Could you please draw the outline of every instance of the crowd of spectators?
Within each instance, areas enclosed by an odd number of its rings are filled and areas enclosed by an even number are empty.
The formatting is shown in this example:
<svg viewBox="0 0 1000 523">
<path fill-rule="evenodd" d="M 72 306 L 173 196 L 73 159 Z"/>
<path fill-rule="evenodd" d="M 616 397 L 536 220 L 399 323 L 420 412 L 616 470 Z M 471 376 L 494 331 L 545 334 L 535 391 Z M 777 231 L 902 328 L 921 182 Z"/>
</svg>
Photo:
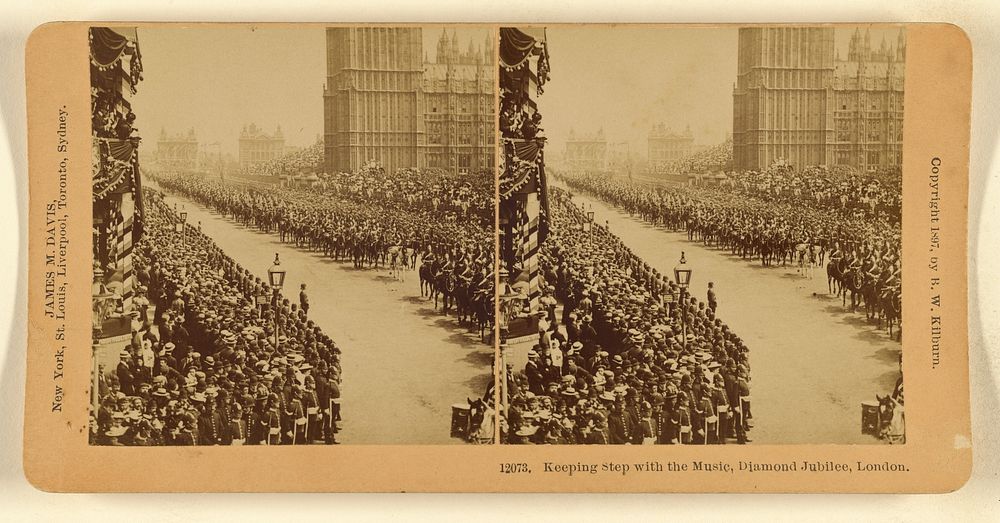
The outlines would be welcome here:
<svg viewBox="0 0 1000 523">
<path fill-rule="evenodd" d="M 129 344 L 121 350 L 116 368 L 98 370 L 98 407 L 91 413 L 90 438 L 91 444 L 141 446 L 170 445 L 271 445 L 335 443 L 340 421 L 341 348 L 295 304 L 225 254 L 210 238 L 189 224 L 177 231 L 179 217 L 157 191 L 144 191 L 144 235 L 134 248 L 138 285 L 136 303 L 138 314 Z"/>
<path fill-rule="evenodd" d="M 713 308 L 677 286 L 672 279 L 646 264 L 605 227 L 593 223 L 585 233 L 588 216 L 565 191 L 553 187 L 550 192 L 552 230 L 541 251 L 544 316 L 539 323 L 539 339 L 524 370 L 515 369 L 509 377 L 510 407 L 502 435 L 507 443 L 596 444 L 719 444 L 732 440 L 743 444 L 750 426 L 749 351 L 743 341 L 714 312 Z M 556 311 L 558 302 L 563 304 L 561 317 Z"/>
</svg>

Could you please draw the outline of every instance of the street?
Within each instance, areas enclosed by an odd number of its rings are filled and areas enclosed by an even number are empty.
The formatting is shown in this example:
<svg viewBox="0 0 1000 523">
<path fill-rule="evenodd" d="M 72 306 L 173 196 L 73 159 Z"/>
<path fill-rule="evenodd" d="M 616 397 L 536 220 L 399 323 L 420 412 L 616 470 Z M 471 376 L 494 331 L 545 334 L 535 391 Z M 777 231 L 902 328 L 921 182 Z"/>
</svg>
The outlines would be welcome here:
<svg viewBox="0 0 1000 523">
<path fill-rule="evenodd" d="M 183 198 L 167 194 L 166 201 L 171 205 L 176 202 L 188 212 L 188 224 L 199 225 L 232 258 L 266 281 L 266 272 L 278 252 L 282 266 L 287 272 L 283 292 L 290 301 L 297 303 L 300 284 L 306 283 L 310 304 L 309 316 L 335 341 L 342 351 L 343 381 L 341 385 L 343 429 L 338 435 L 338 441 L 346 444 L 449 444 L 463 442 L 450 437 L 451 404 L 465 402 L 467 397 L 480 397 L 494 378 L 490 368 L 494 358 L 492 346 L 478 341 L 478 332 L 469 332 L 454 319 L 434 310 L 433 303 L 421 298 L 417 271 L 408 272 L 402 282 L 390 277 L 385 268 L 356 270 L 349 261 L 336 262 L 317 253 L 298 249 L 292 244 L 280 244 L 277 235 L 250 229 Z"/>
<path fill-rule="evenodd" d="M 885 331 L 867 323 L 863 310 L 853 313 L 842 307 L 840 299 L 828 294 L 825 269 L 816 269 L 812 279 L 798 273 L 794 267 L 763 268 L 758 261 L 748 261 L 720 250 L 687 241 L 686 233 L 655 227 L 590 197 L 574 191 L 573 202 L 593 207 L 595 223 L 604 224 L 640 257 L 663 274 L 671 276 L 683 250 L 692 273 L 690 293 L 705 302 L 708 281 L 714 282 L 719 304 L 717 314 L 750 348 L 752 410 L 754 427 L 750 434 L 754 444 L 846 443 L 875 444 L 877 440 L 861 433 L 861 402 L 892 391 L 898 376 L 898 359 L 902 344 L 889 339 Z"/>
</svg>

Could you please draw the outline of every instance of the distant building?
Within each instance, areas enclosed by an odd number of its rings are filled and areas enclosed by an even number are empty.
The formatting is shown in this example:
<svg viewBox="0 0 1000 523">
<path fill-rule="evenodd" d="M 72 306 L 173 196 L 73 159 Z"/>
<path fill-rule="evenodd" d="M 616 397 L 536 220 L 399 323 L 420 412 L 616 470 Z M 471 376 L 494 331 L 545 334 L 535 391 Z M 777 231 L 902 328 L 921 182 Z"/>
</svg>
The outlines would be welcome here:
<svg viewBox="0 0 1000 523">
<path fill-rule="evenodd" d="M 270 161 L 282 156 L 285 152 L 285 141 L 279 124 L 273 134 L 266 133 L 252 122 L 249 126 L 244 125 L 239 138 L 239 164 L 241 169 L 248 169 L 254 165 Z"/>
<path fill-rule="evenodd" d="M 883 39 L 878 49 L 872 49 L 870 34 L 866 31 L 863 37 L 857 29 L 850 41 L 847 60 L 835 56 L 833 123 L 833 163 L 837 165 L 851 165 L 864 170 L 881 167 L 902 165 L 903 104 L 904 94 L 904 70 L 906 45 L 903 29 L 899 29 L 895 48 Z"/>
<path fill-rule="evenodd" d="M 662 123 L 652 126 L 647 138 L 648 150 L 648 161 L 651 168 L 660 168 L 678 161 L 689 156 L 695 152 L 694 139 L 689 125 L 683 132 L 676 132 Z"/>
<path fill-rule="evenodd" d="M 425 57 L 421 27 L 340 27 L 327 29 L 327 80 L 324 90 L 324 165 L 326 171 L 353 171 L 372 161 L 391 172 L 401 168 L 440 168 L 459 173 L 493 169 L 495 149 L 493 42 L 488 36 L 481 48 L 470 42 L 465 51 L 460 50 L 457 34 L 444 31 L 438 42 L 434 62 Z"/>
<path fill-rule="evenodd" d="M 856 30 L 850 41 L 848 56 L 842 59 L 835 51 L 834 28 L 811 27 L 740 28 L 737 81 L 734 87 L 733 156 L 735 169 L 764 169 L 777 163 L 800 167 L 815 165 L 845 165 L 864 170 L 901 166 L 905 51 L 904 33 L 901 28 L 894 47 L 883 40 L 878 49 L 872 49 L 870 32 Z"/>
<path fill-rule="evenodd" d="M 595 133 L 579 136 L 571 129 L 566 142 L 563 160 L 567 169 L 573 171 L 604 171 L 607 166 L 607 142 L 602 128 Z"/>
<path fill-rule="evenodd" d="M 460 172 L 492 170 L 495 156 L 494 84 L 493 43 L 488 36 L 482 49 L 475 48 L 470 40 L 466 51 L 460 51 L 457 36 L 454 32 L 450 41 L 443 30 L 436 49 L 436 58 L 434 62 L 425 61 L 423 78 L 425 135 L 424 154 L 425 166 Z"/>
<path fill-rule="evenodd" d="M 606 153 L 606 169 L 612 173 L 626 175 L 630 176 L 636 160 L 633 158 L 629 142 L 612 142 L 607 144 Z"/>
<path fill-rule="evenodd" d="M 173 169 L 194 171 L 198 169 L 199 161 L 199 143 L 196 137 L 193 127 L 186 133 L 179 133 L 175 135 L 169 135 L 163 128 L 157 141 L 156 158 L 157 164 L 162 167 Z"/>
</svg>

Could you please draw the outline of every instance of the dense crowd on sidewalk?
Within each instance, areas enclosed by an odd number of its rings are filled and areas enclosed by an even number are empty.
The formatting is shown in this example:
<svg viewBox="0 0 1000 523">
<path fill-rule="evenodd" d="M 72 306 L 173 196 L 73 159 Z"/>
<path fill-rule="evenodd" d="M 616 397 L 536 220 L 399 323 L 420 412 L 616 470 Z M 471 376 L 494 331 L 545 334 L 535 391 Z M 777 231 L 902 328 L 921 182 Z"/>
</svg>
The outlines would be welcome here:
<svg viewBox="0 0 1000 523">
<path fill-rule="evenodd" d="M 539 323 L 539 338 L 524 369 L 513 369 L 509 377 L 510 406 L 504 432 L 506 443 L 594 444 L 690 444 L 746 442 L 751 419 L 750 400 L 749 350 L 742 340 L 714 313 L 714 304 L 707 304 L 678 287 L 668 275 L 663 275 L 638 258 L 618 237 L 597 223 L 585 231 L 588 216 L 564 191 L 554 187 L 549 194 L 552 230 L 542 249 L 544 316 Z M 562 315 L 556 314 L 558 302 L 563 304 Z"/>
<path fill-rule="evenodd" d="M 136 302 L 137 316 L 130 343 L 121 351 L 116 368 L 98 370 L 98 406 L 91 416 L 90 443 L 102 445 L 270 445 L 335 443 L 340 421 L 341 349 L 302 309 L 225 254 L 211 239 L 189 224 L 177 231 L 178 215 L 155 191 L 144 192 L 144 235 L 135 248 L 135 266 L 139 284 Z"/>
</svg>

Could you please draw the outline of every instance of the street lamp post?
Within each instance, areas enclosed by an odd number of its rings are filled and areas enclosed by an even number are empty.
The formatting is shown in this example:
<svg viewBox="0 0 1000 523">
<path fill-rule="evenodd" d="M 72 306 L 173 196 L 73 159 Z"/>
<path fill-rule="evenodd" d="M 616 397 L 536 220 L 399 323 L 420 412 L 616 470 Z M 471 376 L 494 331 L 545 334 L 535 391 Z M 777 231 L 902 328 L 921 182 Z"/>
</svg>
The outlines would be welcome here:
<svg viewBox="0 0 1000 523">
<path fill-rule="evenodd" d="M 512 305 L 518 296 L 509 285 L 509 271 L 505 268 L 501 268 L 499 274 L 499 288 L 497 324 L 499 335 L 500 354 L 499 369 L 502 374 L 500 397 L 499 412 L 505 417 L 507 416 L 509 399 L 507 364 L 509 357 L 509 348 L 507 344 L 510 316 L 512 312 Z"/>
<path fill-rule="evenodd" d="M 274 299 L 275 303 L 274 308 L 275 350 L 279 349 L 278 317 L 279 309 L 280 289 L 282 288 L 286 272 L 280 265 L 279 255 L 275 252 L 275 258 L 273 264 L 267 271 L 269 283 L 274 291 Z"/>
<path fill-rule="evenodd" d="M 595 214 L 593 210 L 587 212 L 588 221 L 586 226 L 590 235 L 592 240 L 593 233 L 594 219 Z"/>
<path fill-rule="evenodd" d="M 182 210 L 179 214 L 180 219 L 176 226 L 178 231 L 181 235 L 182 243 L 186 243 L 185 225 L 188 214 L 187 212 Z"/>
<path fill-rule="evenodd" d="M 685 311 L 686 307 L 685 295 L 691 279 L 692 269 L 686 263 L 685 253 L 682 251 L 679 263 L 674 268 L 675 281 L 680 289 L 680 313 L 682 326 L 683 346 L 686 350 L 687 346 L 687 339 Z"/>
</svg>

